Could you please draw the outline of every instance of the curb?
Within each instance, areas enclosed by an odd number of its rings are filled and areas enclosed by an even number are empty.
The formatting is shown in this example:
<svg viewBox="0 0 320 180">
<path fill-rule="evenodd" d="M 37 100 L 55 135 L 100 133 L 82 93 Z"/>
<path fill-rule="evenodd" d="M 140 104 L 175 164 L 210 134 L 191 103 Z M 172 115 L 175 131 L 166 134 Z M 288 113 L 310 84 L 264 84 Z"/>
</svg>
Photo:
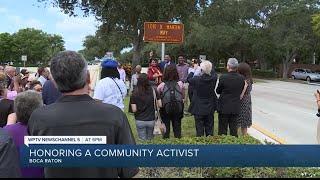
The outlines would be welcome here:
<svg viewBox="0 0 320 180">
<path fill-rule="evenodd" d="M 253 128 L 261 133 L 266 136 L 279 143 L 280 144 L 287 144 L 287 142 L 282 138 L 277 137 L 277 136 L 270 132 L 258 125 L 254 123 L 252 126 L 252 128 Z"/>
</svg>

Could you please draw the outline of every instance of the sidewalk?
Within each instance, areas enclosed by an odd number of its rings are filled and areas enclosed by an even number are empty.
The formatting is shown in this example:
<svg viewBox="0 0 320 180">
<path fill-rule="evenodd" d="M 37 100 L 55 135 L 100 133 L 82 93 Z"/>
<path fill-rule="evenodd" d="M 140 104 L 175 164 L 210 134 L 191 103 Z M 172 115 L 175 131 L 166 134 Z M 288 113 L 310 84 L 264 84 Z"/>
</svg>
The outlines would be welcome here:
<svg viewBox="0 0 320 180">
<path fill-rule="evenodd" d="M 248 129 L 248 134 L 253 137 L 257 139 L 262 143 L 265 144 L 270 144 L 268 143 L 275 144 L 287 144 L 285 140 L 276 136 L 272 133 L 263 128 L 256 124 L 252 124 L 254 125 L 252 127 Z"/>
</svg>

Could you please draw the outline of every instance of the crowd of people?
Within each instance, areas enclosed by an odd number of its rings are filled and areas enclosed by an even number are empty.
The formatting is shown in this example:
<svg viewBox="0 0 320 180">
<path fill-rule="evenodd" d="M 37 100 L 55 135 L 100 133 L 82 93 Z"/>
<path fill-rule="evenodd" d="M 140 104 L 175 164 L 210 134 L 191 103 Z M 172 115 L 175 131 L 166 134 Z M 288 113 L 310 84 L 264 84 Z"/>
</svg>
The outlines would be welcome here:
<svg viewBox="0 0 320 180">
<path fill-rule="evenodd" d="M 166 128 L 163 138 L 169 138 L 170 134 L 171 124 L 173 129 L 174 138 L 182 138 L 182 131 L 181 123 L 186 111 L 194 116 L 195 122 L 196 136 L 214 136 L 214 115 L 217 111 L 219 115 L 218 132 L 219 135 L 227 135 L 229 129 L 230 135 L 238 137 L 239 129 L 242 135 L 247 135 L 247 130 L 252 124 L 252 111 L 251 94 L 253 82 L 250 66 L 246 63 L 239 63 L 237 59 L 233 58 L 229 59 L 227 65 L 228 73 L 218 77 L 213 64 L 209 61 L 201 61 L 196 59 L 192 59 L 191 64 L 186 63 L 186 58 L 182 55 L 178 55 L 178 64 L 174 63 L 169 55 L 165 55 L 164 60 L 160 62 L 156 59 L 150 59 L 150 65 L 146 74 L 141 73 L 141 65 L 136 66 L 136 72 L 133 76 L 131 81 L 132 94 L 130 100 L 129 109 L 132 109 L 135 116 L 139 138 L 143 140 L 149 140 L 153 138 L 151 131 L 154 127 L 154 123 L 156 118 L 156 112 L 158 107 L 163 122 Z M 157 103 L 153 103 L 156 99 Z"/>
<path fill-rule="evenodd" d="M 20 166 L 19 158 L 19 153 L 24 143 L 24 136 L 106 136 L 108 144 L 135 144 L 135 140 L 132 133 L 127 117 L 121 109 L 122 98 L 126 96 L 126 87 L 120 78 L 120 74 L 118 70 L 118 63 L 111 61 L 102 63 L 103 69 L 101 73 L 102 79 L 95 88 L 94 99 L 88 95 L 91 93 L 90 80 L 90 75 L 86 60 L 78 53 L 71 51 L 65 51 L 57 54 L 51 61 L 50 72 L 48 68 L 39 67 L 35 76 L 31 75 L 26 69 L 22 69 L 19 73 L 16 68 L 9 66 L 4 67 L 0 66 L 0 102 L 0 172 L 0 177 L 47 178 L 64 177 L 77 177 L 82 178 L 91 177 L 105 177 L 109 178 L 126 177 L 134 177 L 138 172 L 138 168 L 25 168 Z M 115 83 L 117 88 L 108 89 L 110 84 Z M 108 76 L 111 80 L 105 79 Z"/>
<path fill-rule="evenodd" d="M 196 136 L 214 136 L 214 115 L 217 110 L 219 114 L 219 135 L 226 135 L 229 129 L 231 135 L 238 136 L 238 128 L 242 129 L 243 134 L 247 134 L 246 129 L 252 125 L 251 99 L 252 81 L 250 66 L 244 63 L 240 63 L 234 58 L 229 59 L 227 67 L 229 72 L 218 78 L 212 62 L 193 59 L 190 66 L 183 55 L 178 56 L 178 64 L 174 63 L 169 55 L 165 55 L 165 60 L 159 63 L 156 59 L 151 59 L 147 74 L 141 73 L 142 67 L 137 65 L 131 80 L 131 93 L 128 92 L 123 71 L 120 64 L 112 59 L 105 59 L 101 64 L 101 76 L 94 89 L 90 85 L 91 81 L 87 63 L 81 55 L 72 51 L 65 51 L 57 54 L 51 61 L 50 69 L 43 67 L 38 68 L 36 75 L 31 75 L 27 69 L 22 69 L 19 73 L 16 68 L 10 66 L 0 67 L 0 139 L 9 143 L 0 144 L 0 150 L 7 151 L 6 155 L 0 153 L 0 176 L 9 177 L 47 178 L 62 177 L 134 177 L 138 172 L 138 168 L 23 168 L 19 166 L 19 157 L 18 153 L 23 144 L 24 136 L 107 136 L 107 144 L 136 144 L 125 111 L 125 97 L 130 94 L 129 111 L 134 114 L 138 135 L 141 140 L 150 140 L 154 137 L 155 121 L 159 114 L 167 131 L 162 134 L 165 139 L 170 137 L 171 125 L 175 138 L 181 138 L 183 133 L 181 123 L 186 111 L 192 114 L 195 119 Z M 89 95 L 93 89 L 93 98 Z"/>
</svg>

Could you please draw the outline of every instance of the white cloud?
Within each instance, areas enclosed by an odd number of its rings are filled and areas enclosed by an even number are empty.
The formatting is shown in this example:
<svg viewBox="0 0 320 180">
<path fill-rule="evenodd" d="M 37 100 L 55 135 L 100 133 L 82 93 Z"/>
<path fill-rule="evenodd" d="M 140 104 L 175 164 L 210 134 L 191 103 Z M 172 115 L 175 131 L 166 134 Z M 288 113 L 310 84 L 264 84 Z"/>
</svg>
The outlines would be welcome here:
<svg viewBox="0 0 320 180">
<path fill-rule="evenodd" d="M 90 34 L 94 33 L 96 30 L 97 23 L 94 17 L 70 17 L 68 16 L 63 19 L 63 20 L 56 23 L 56 28 L 59 30 L 67 32 L 86 32 Z"/>
<path fill-rule="evenodd" d="M 63 14 L 61 16 L 61 12 L 59 12 L 61 18 L 60 19 L 56 24 L 56 31 L 62 34 L 65 39 L 66 44 L 66 48 L 72 48 L 70 47 L 74 48 L 69 50 L 78 50 L 82 49 L 83 42 L 86 36 L 89 35 L 94 35 L 97 29 L 98 24 L 99 24 L 93 16 L 87 17 L 78 16 L 76 17 L 71 17 L 67 15 Z M 52 9 L 49 11 L 53 12 L 57 10 Z"/>
<path fill-rule="evenodd" d="M 3 7 L 0 7 L 0 14 L 6 14 L 8 11 L 8 9 Z"/>
<path fill-rule="evenodd" d="M 14 15 L 9 15 L 8 17 L 13 23 L 14 21 L 14 26 L 18 28 L 18 29 L 25 28 L 29 28 L 42 29 L 44 26 L 44 24 L 40 21 L 36 19 L 33 18 L 29 19 L 24 19 L 20 16 Z"/>
<path fill-rule="evenodd" d="M 42 29 L 44 26 L 44 24 L 38 20 L 36 19 L 29 19 L 23 24 L 27 27 L 30 27 L 38 29 Z"/>
<path fill-rule="evenodd" d="M 65 45 L 67 49 L 72 50 L 78 50 L 82 49 L 83 42 L 86 36 L 89 35 L 94 35 L 96 31 L 99 24 L 96 20 L 94 16 L 84 17 L 80 15 L 76 17 L 71 16 L 71 17 L 68 15 L 63 13 L 60 8 L 51 6 L 47 8 L 47 10 L 48 14 L 57 18 L 57 22 L 55 24 L 55 31 L 63 36 L 66 43 Z M 81 14 L 81 11 L 78 12 Z"/>
</svg>

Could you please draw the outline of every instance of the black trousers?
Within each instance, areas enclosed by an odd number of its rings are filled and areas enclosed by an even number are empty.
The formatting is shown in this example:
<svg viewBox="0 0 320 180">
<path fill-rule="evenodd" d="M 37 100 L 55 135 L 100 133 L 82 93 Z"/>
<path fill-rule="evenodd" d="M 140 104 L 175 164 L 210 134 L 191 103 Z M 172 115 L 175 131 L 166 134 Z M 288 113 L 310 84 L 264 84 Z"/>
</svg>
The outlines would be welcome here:
<svg viewBox="0 0 320 180">
<path fill-rule="evenodd" d="M 170 129 L 171 131 L 170 127 L 172 123 L 172 125 L 175 139 L 176 138 L 180 138 L 182 137 L 181 132 L 181 122 L 182 118 L 178 116 L 179 117 L 172 117 L 164 116 L 162 120 L 166 127 L 166 132 L 163 136 L 164 139 L 166 139 L 170 138 Z"/>
<path fill-rule="evenodd" d="M 219 130 L 218 134 L 221 135 L 227 135 L 228 131 L 228 126 L 230 130 L 230 135 L 233 136 L 238 137 L 238 123 L 237 121 L 238 115 L 228 114 L 220 114 L 219 112 Z"/>
<path fill-rule="evenodd" d="M 213 113 L 209 115 L 197 115 L 193 116 L 195 117 L 196 135 L 197 137 L 206 136 L 213 136 L 214 132 L 214 115 Z"/>
</svg>

